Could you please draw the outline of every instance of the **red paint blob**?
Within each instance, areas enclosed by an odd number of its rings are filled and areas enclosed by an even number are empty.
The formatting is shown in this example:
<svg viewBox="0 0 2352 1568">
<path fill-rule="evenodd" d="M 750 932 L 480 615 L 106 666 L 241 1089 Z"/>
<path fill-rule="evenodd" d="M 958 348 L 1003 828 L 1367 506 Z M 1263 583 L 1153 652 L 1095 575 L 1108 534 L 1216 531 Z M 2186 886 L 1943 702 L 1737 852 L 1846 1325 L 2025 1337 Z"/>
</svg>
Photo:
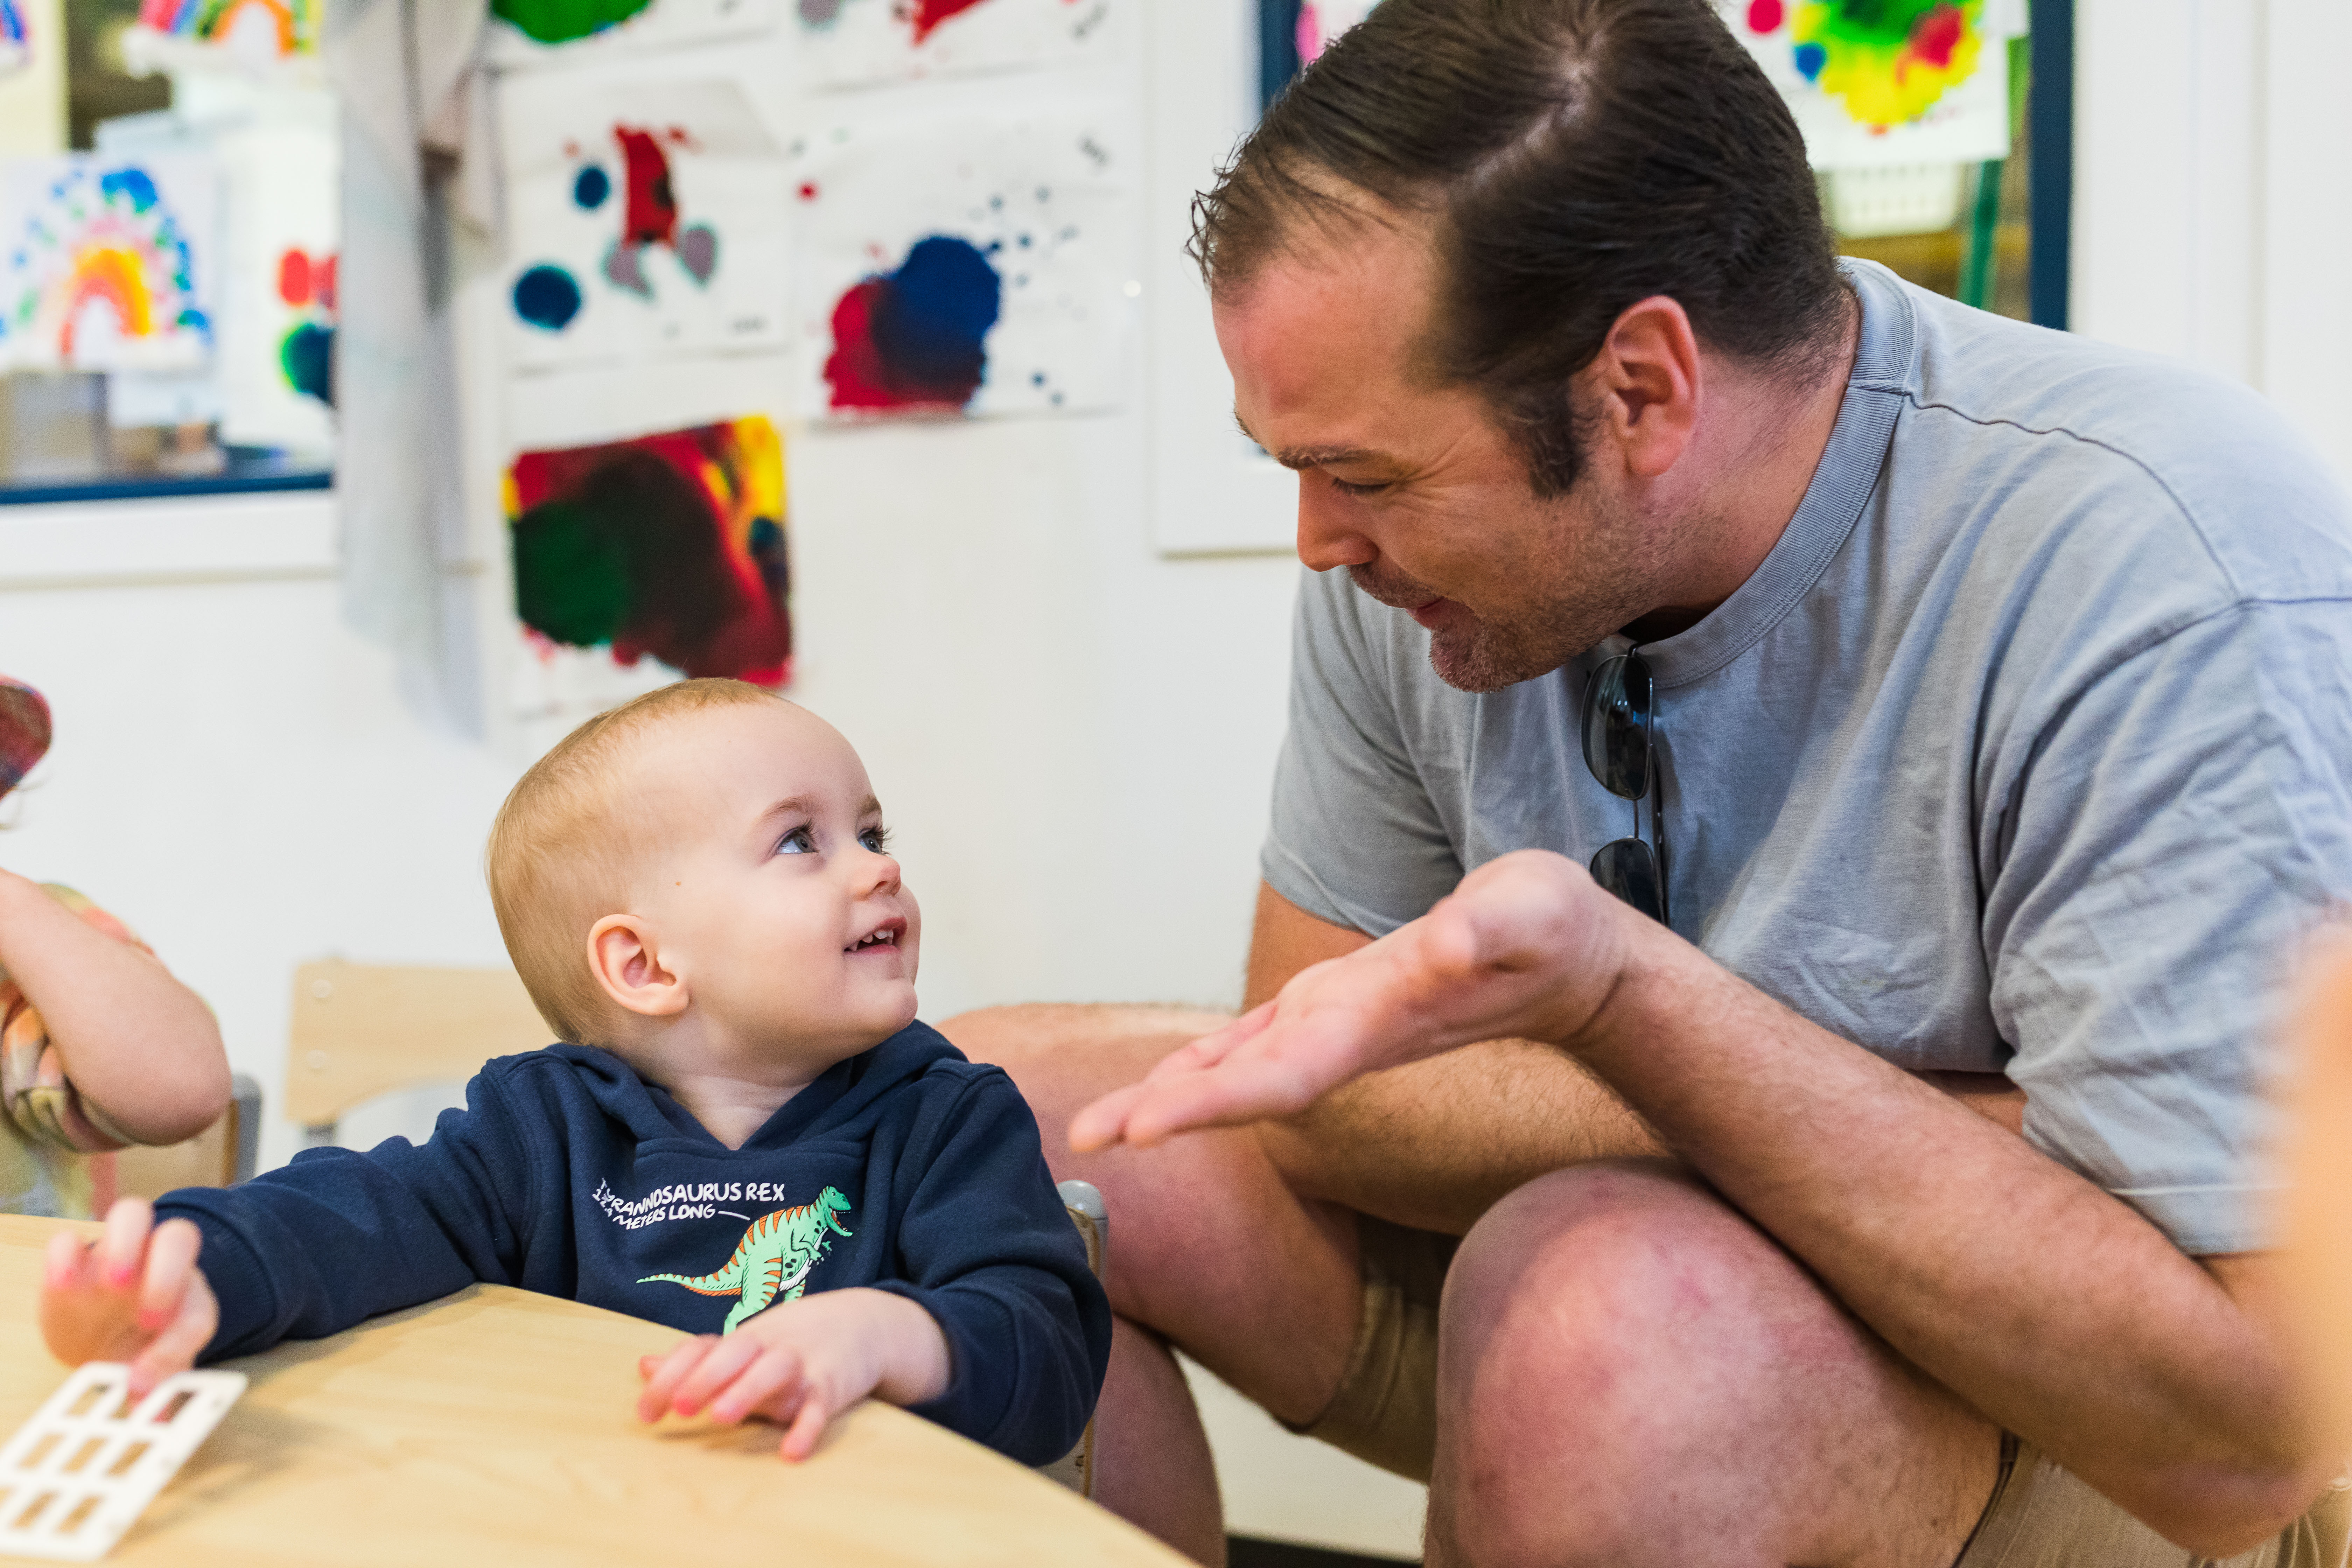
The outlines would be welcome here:
<svg viewBox="0 0 2352 1568">
<path fill-rule="evenodd" d="M 667 159 L 655 132 L 616 124 L 614 133 L 622 152 L 625 173 L 625 196 L 622 241 L 625 245 L 671 244 L 674 240 L 677 214 Z"/>
<path fill-rule="evenodd" d="M 291 307 L 300 307 L 310 302 L 313 290 L 312 268 L 309 257 L 299 248 L 289 248 L 280 258 L 278 269 L 277 289 L 282 301 Z"/>
<path fill-rule="evenodd" d="M 1953 53 L 1965 36 L 1965 17 L 1958 5 L 1947 4 L 1938 5 L 1921 16 L 1915 24 L 1909 40 L 1909 52 L 1922 62 L 1938 69 L 1948 69 Z"/>
<path fill-rule="evenodd" d="M 817 185 L 813 182 L 804 182 L 798 187 L 799 198 L 804 201 L 814 201 L 819 194 Z"/>
<path fill-rule="evenodd" d="M 1785 9 L 1782 0 L 1751 0 L 1747 16 L 1747 24 L 1752 32 L 1768 35 L 1778 30 L 1785 20 Z"/>
<path fill-rule="evenodd" d="M 919 44 L 940 25 L 978 4 L 982 0 L 914 0 L 910 9 L 915 41 Z"/>
<path fill-rule="evenodd" d="M 338 256 L 331 253 L 324 257 L 310 258 L 310 289 L 312 300 L 322 310 L 332 311 L 336 308 Z"/>
</svg>

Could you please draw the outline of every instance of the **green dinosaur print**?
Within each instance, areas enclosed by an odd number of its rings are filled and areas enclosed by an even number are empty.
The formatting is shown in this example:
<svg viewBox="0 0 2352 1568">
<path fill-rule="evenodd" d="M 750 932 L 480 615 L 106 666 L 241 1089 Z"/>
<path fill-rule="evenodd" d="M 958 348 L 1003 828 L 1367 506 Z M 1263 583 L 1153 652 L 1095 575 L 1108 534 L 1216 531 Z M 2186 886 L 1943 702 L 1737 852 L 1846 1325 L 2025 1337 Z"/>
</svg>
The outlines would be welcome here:
<svg viewBox="0 0 2352 1568">
<path fill-rule="evenodd" d="M 827 1185 L 814 1203 L 772 1212 L 751 1224 L 726 1266 L 697 1279 L 676 1274 L 659 1274 L 638 1279 L 637 1284 L 672 1283 L 705 1296 L 741 1295 L 724 1321 L 721 1334 L 731 1334 L 741 1322 L 779 1300 L 796 1300 L 804 1290 L 809 1274 L 829 1247 L 832 1235 L 852 1236 L 835 1215 L 850 1211 L 853 1205 L 838 1189 Z"/>
</svg>

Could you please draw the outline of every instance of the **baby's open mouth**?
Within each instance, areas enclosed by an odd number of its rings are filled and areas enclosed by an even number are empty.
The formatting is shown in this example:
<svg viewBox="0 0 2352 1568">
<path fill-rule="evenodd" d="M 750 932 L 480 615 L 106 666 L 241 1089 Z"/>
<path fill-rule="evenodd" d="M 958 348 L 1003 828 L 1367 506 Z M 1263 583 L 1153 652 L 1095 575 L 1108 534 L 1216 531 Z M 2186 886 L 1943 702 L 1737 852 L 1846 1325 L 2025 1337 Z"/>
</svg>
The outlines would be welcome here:
<svg viewBox="0 0 2352 1568">
<path fill-rule="evenodd" d="M 845 951 L 854 952 L 866 950 L 879 946 L 895 946 L 899 931 L 891 927 L 885 927 L 864 937 Z"/>
</svg>

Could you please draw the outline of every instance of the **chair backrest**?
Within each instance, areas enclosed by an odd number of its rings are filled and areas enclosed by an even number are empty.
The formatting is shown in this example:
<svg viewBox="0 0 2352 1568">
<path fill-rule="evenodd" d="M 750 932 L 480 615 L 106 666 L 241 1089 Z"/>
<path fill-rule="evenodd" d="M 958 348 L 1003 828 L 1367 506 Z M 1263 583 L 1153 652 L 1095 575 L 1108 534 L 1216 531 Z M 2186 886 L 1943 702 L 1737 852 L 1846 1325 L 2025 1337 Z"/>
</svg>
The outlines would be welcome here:
<svg viewBox="0 0 2352 1568">
<path fill-rule="evenodd" d="M 157 1198 L 173 1190 L 194 1186 L 226 1186 L 251 1177 L 255 1171 L 262 1096 L 258 1084 L 245 1074 L 234 1077 L 232 1102 L 222 1117 L 194 1138 L 170 1146 L 130 1146 L 110 1156 L 115 1163 L 114 1191 L 120 1194 Z"/>
<path fill-rule="evenodd" d="M 1058 1192 L 1068 1215 L 1085 1241 L 1089 1268 L 1101 1279 L 1107 1268 L 1109 1228 L 1106 1205 L 1099 1189 L 1084 1181 L 1069 1180 L 1058 1184 Z M 1090 1417 L 1076 1447 L 1060 1460 L 1038 1468 L 1043 1474 L 1091 1499 L 1097 1490 L 1096 1424 Z"/>
<path fill-rule="evenodd" d="M 333 1125 L 352 1108 L 382 1093 L 424 1082 L 470 1079 L 488 1059 L 546 1046 L 551 1035 L 512 969 L 381 967 L 329 960 L 302 965 L 296 973 L 285 1088 L 286 1115 L 307 1130 L 311 1142 L 331 1142 Z"/>
</svg>

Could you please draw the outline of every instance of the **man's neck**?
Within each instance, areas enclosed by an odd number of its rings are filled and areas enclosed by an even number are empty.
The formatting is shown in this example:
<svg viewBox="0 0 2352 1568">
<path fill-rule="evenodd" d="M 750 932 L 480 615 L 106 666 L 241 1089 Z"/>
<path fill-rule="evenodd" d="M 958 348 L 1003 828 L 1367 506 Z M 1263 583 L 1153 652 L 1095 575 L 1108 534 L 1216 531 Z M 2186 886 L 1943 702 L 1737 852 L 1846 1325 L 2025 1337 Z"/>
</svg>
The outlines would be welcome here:
<svg viewBox="0 0 2352 1568">
<path fill-rule="evenodd" d="M 1717 608 L 1758 570 L 1784 534 L 1813 479 L 1838 419 L 1859 345 L 1861 306 L 1849 292 L 1834 348 L 1794 387 L 1786 374 L 1754 371 L 1717 357 L 1710 366 L 1709 427 L 1696 493 L 1672 504 L 1702 525 L 1683 532 L 1685 557 L 1671 600 L 1622 626 L 1624 635 L 1641 643 L 1659 641 L 1690 628 Z"/>
</svg>

